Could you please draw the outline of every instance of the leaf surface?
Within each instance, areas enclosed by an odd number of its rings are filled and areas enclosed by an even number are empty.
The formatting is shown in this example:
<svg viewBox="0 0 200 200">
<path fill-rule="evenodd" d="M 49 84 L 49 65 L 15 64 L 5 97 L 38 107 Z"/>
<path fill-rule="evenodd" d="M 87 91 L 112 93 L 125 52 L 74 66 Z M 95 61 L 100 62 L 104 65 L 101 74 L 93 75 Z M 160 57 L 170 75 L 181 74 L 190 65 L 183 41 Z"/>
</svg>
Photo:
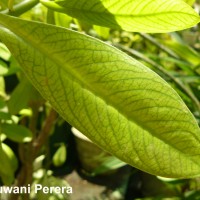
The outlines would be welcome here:
<svg viewBox="0 0 200 200">
<path fill-rule="evenodd" d="M 186 106 L 178 95 L 165 81 L 152 71 L 134 59 L 113 47 L 91 37 L 69 30 L 50 25 L 22 20 L 16 18 L 0 15 L 0 23 L 2 26 L 0 30 L 0 35 L 1 39 L 7 46 L 18 61 L 31 82 L 59 113 L 63 118 L 80 131 L 100 147 L 135 167 L 150 173 L 167 177 L 177 177 L 181 178 L 192 177 L 200 174 L 200 131 L 196 121 Z"/>
<path fill-rule="evenodd" d="M 200 20 L 198 14 L 186 3 L 182 0 L 116 0 L 74 0 L 56 0 L 58 1 L 41 0 L 41 4 L 42 3 L 49 8 L 61 12 L 63 12 L 73 17 L 78 19 L 83 20 L 89 23 L 112 28 L 117 29 L 122 29 L 127 31 L 142 32 L 148 32 L 155 33 L 168 32 L 180 30 L 188 28 L 193 26 L 197 24 Z"/>
</svg>

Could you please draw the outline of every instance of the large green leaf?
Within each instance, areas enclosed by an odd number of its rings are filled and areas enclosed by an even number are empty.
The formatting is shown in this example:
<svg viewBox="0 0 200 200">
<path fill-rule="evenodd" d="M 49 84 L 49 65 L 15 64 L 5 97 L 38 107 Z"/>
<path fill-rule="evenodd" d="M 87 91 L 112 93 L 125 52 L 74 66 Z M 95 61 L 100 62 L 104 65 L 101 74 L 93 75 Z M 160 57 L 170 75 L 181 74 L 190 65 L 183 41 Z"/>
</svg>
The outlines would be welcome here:
<svg viewBox="0 0 200 200">
<path fill-rule="evenodd" d="M 99 146 L 105 150 L 115 155 L 122 160 L 144 171 L 166 177 L 192 177 L 200 174 L 200 130 L 193 116 L 177 94 L 165 81 L 152 71 L 137 61 L 117 49 L 98 40 L 82 34 L 69 30 L 50 25 L 39 23 L 26 21 L 11 17 L 0 15 L 0 38 L 4 42 L 21 65 L 24 71 L 33 84 L 61 115 L 65 120 L 78 129 Z"/>
<path fill-rule="evenodd" d="M 41 3 L 48 7 L 57 11 L 66 13 L 71 16 L 88 22 L 94 24 L 108 27 L 116 29 L 121 29 L 129 31 L 142 32 L 168 32 L 185 29 L 193 26 L 198 23 L 200 19 L 197 13 L 186 3 L 182 0 L 116 0 L 78 0 L 57 0 L 53 1 L 45 0 L 41 0 Z"/>
</svg>

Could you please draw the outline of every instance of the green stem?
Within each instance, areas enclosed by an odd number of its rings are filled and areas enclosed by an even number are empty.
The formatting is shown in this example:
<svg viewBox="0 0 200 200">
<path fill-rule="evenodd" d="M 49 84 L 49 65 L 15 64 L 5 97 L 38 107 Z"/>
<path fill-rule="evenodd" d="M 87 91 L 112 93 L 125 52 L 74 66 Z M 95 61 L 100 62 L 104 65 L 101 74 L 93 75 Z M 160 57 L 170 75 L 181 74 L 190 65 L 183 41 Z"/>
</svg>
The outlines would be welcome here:
<svg viewBox="0 0 200 200">
<path fill-rule="evenodd" d="M 45 121 L 42 129 L 39 133 L 37 138 L 33 141 L 33 148 L 34 150 L 33 155 L 35 159 L 37 155 L 42 146 L 44 145 L 48 138 L 51 130 L 53 127 L 56 121 L 57 117 L 57 112 L 52 109 L 51 109 L 49 114 Z"/>
<path fill-rule="evenodd" d="M 12 10 L 8 9 L 1 11 L 0 13 L 14 16 L 19 16 L 27 11 L 39 3 L 39 0 L 26 0 L 22 2 L 14 6 L 13 6 Z"/>
<path fill-rule="evenodd" d="M 164 69 L 163 67 L 139 52 L 124 46 L 119 44 L 113 44 L 117 47 L 127 52 L 136 57 L 141 59 L 147 63 L 151 65 L 158 70 L 164 74 L 170 79 L 180 88 L 189 96 L 196 106 L 197 109 L 200 114 L 200 104 L 198 100 L 194 94 L 186 87 L 185 86 L 180 80 L 176 78 Z"/>
<path fill-rule="evenodd" d="M 161 44 L 154 38 L 149 35 L 150 34 L 142 33 L 138 33 L 139 35 L 150 42 L 156 46 L 160 49 L 162 50 L 172 57 L 177 58 L 178 60 L 179 56 L 175 54 L 172 50 Z"/>
</svg>

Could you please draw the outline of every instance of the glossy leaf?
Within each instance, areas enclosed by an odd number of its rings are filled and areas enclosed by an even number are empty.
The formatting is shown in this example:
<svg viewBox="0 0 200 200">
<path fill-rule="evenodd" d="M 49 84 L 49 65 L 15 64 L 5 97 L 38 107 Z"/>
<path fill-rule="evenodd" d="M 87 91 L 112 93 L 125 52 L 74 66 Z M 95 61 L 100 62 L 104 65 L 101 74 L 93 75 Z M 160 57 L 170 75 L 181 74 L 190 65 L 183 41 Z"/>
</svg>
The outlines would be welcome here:
<svg viewBox="0 0 200 200">
<path fill-rule="evenodd" d="M 178 95 L 165 81 L 152 71 L 134 59 L 113 47 L 91 37 L 69 30 L 50 25 L 22 20 L 12 17 L 0 15 L 0 25 L 1 23 L 0 35 L 1 39 L 7 46 L 21 65 L 24 71 L 33 84 L 61 115 L 68 122 L 79 130 L 100 147 L 135 167 L 153 174 L 168 177 L 192 177 L 200 174 L 200 131 L 195 119 L 181 99 Z"/>
<path fill-rule="evenodd" d="M 122 29 L 127 31 L 142 32 L 168 32 L 185 29 L 193 26 L 197 24 L 200 20 L 198 15 L 188 4 L 181 0 L 139 0 L 109 0 L 78 0 L 59 0 L 53 1 L 45 0 L 41 0 L 41 4 L 42 3 L 49 8 L 56 10 L 56 11 L 63 12 L 73 17 L 93 24 L 112 28 L 117 29 Z"/>
<path fill-rule="evenodd" d="M 30 142 L 32 139 L 32 134 L 30 130 L 25 127 L 21 125 L 11 124 L 6 124 L 6 123 L 1 125 L 2 127 L 1 126 L 2 130 L 2 134 L 3 133 L 10 139 L 17 142 Z"/>
</svg>

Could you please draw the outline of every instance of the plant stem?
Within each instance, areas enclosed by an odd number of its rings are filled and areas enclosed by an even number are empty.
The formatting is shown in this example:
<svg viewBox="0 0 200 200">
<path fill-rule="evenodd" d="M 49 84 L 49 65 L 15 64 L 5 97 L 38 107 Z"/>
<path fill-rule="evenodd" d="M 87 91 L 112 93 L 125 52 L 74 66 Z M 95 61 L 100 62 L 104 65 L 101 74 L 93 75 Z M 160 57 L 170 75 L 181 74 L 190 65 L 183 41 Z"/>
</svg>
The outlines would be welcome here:
<svg viewBox="0 0 200 200">
<path fill-rule="evenodd" d="M 57 117 L 57 113 L 52 108 L 46 120 L 45 121 L 44 125 L 38 136 L 33 143 L 34 153 L 34 157 L 36 157 L 39 151 L 46 141 L 53 126 L 55 122 Z"/>
<path fill-rule="evenodd" d="M 16 179 L 14 186 L 20 187 L 21 186 L 26 186 L 29 184 L 31 185 L 32 181 L 33 167 L 33 163 L 39 152 L 39 151 L 46 141 L 53 126 L 57 117 L 57 114 L 52 108 L 44 123 L 44 125 L 42 129 L 37 136 L 37 132 L 36 128 L 38 116 L 38 110 L 41 105 L 33 102 L 29 105 L 32 107 L 33 112 L 33 116 L 32 116 L 29 124 L 29 128 L 33 133 L 33 141 L 29 143 L 21 145 L 19 151 L 20 149 L 20 154 L 22 163 L 22 167 Z M 11 200 L 16 200 L 19 198 L 19 194 L 11 194 L 9 198 Z M 29 194 L 22 195 L 24 200 L 29 200 Z"/>
<path fill-rule="evenodd" d="M 138 33 L 139 35 L 150 42 L 156 46 L 160 49 L 162 50 L 172 57 L 177 58 L 175 59 L 179 59 L 179 56 L 175 54 L 172 50 L 161 44 L 154 38 L 149 35 L 150 34 L 142 33 Z"/>
<path fill-rule="evenodd" d="M 164 69 L 164 67 L 163 67 L 139 52 L 124 46 L 119 44 L 115 44 L 113 45 L 127 52 L 136 57 L 141 59 L 147 63 L 151 65 L 158 70 L 164 74 L 169 78 L 180 88 L 189 96 L 196 106 L 197 109 L 200 114 L 200 104 L 198 100 L 194 94 L 186 87 L 185 86 L 180 80 L 176 78 Z"/>
<path fill-rule="evenodd" d="M 14 6 L 13 6 L 12 10 L 8 9 L 1 11 L 0 13 L 14 16 L 19 16 L 29 10 L 33 7 L 39 3 L 39 0 L 26 0 L 24 1 L 23 1 L 20 3 Z"/>
</svg>

